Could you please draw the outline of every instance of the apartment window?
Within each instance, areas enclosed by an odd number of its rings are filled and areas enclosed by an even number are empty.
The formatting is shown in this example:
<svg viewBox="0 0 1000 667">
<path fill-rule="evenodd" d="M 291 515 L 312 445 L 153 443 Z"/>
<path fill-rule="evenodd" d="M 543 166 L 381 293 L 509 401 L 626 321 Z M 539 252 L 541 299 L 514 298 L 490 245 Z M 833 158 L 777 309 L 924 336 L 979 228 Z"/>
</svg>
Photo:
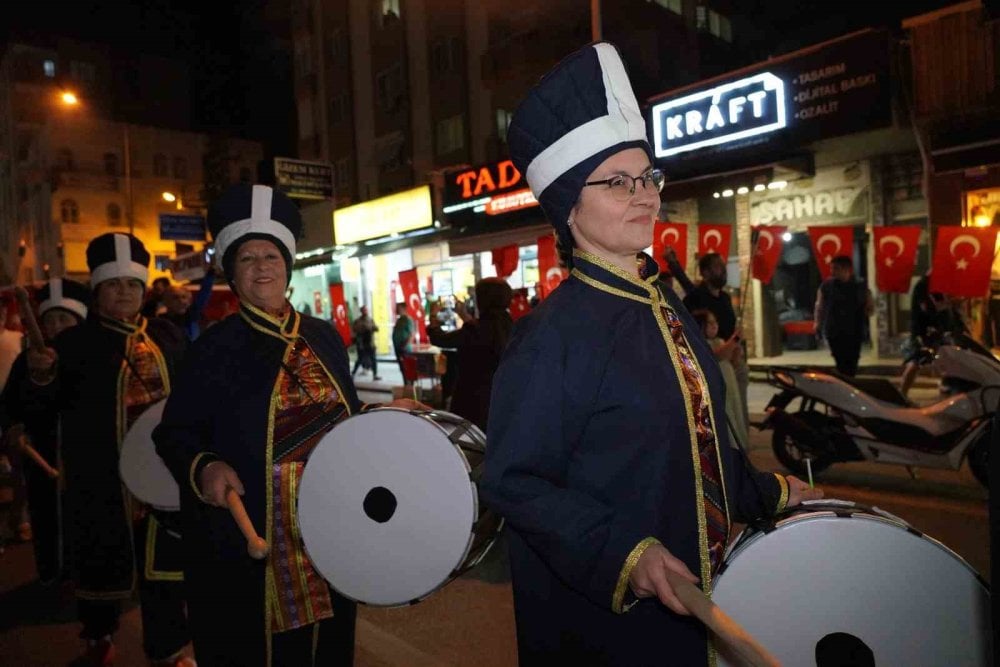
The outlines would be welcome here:
<svg viewBox="0 0 1000 667">
<path fill-rule="evenodd" d="M 433 72 L 437 74 L 449 73 L 459 67 L 461 43 L 456 37 L 448 37 L 435 41 L 431 48 L 431 67 Z"/>
<path fill-rule="evenodd" d="M 352 164 L 350 158 L 340 158 L 335 164 L 335 187 L 339 190 L 349 190 L 353 179 L 353 173 Z"/>
<path fill-rule="evenodd" d="M 375 6 L 379 19 L 379 25 L 384 27 L 401 18 L 400 4 L 399 0 L 375 0 Z"/>
<path fill-rule="evenodd" d="M 76 201 L 71 199 L 66 199 L 61 202 L 60 207 L 61 221 L 64 223 L 79 223 L 79 209 Z"/>
<path fill-rule="evenodd" d="M 496 113 L 497 133 L 500 141 L 506 143 L 507 134 L 512 117 L 512 112 L 505 109 L 497 109 Z"/>
<path fill-rule="evenodd" d="M 169 176 L 169 169 L 167 156 L 163 154 L 155 154 L 153 158 L 153 175 L 159 177 L 165 177 Z"/>
<path fill-rule="evenodd" d="M 681 15 L 683 10 L 682 5 L 682 0 L 648 0 L 676 14 Z"/>
<path fill-rule="evenodd" d="M 54 61 L 49 59 L 43 60 L 43 71 L 45 76 L 49 78 L 54 78 L 56 74 L 56 66 Z"/>
<path fill-rule="evenodd" d="M 182 157 L 176 155 L 173 159 L 173 174 L 174 178 L 179 179 L 187 178 L 187 167 L 186 160 Z"/>
<path fill-rule="evenodd" d="M 378 161 L 379 174 L 383 174 L 397 170 L 404 164 L 404 151 L 405 139 L 403 133 L 399 131 L 395 131 L 375 138 L 375 149 Z"/>
<path fill-rule="evenodd" d="M 732 27 L 730 19 L 728 17 L 720 15 L 720 30 L 719 37 L 726 42 L 732 42 Z"/>
<path fill-rule="evenodd" d="M 347 63 L 349 54 L 349 45 L 346 32 L 343 28 L 337 28 L 331 31 L 330 38 L 330 54 L 331 64 L 336 64 Z"/>
<path fill-rule="evenodd" d="M 340 122 L 348 118 L 350 101 L 347 94 L 342 92 L 333 96 L 331 101 L 330 122 L 335 123 Z"/>
<path fill-rule="evenodd" d="M 106 211 L 108 224 L 111 226 L 122 226 L 122 215 L 120 206 L 116 203 L 112 203 L 107 204 Z"/>
<path fill-rule="evenodd" d="M 465 135 L 464 126 L 464 117 L 460 114 L 437 122 L 436 135 L 436 153 L 439 155 L 444 155 L 463 148 Z"/>
<path fill-rule="evenodd" d="M 120 175 L 118 157 L 115 153 L 109 153 L 104 153 L 103 159 L 105 174 L 112 176 L 116 176 Z"/>
<path fill-rule="evenodd" d="M 96 71 L 95 66 L 91 63 L 83 61 L 71 61 L 70 66 L 70 72 L 72 79 L 78 82 L 88 84 L 93 83 L 96 78 Z"/>
<path fill-rule="evenodd" d="M 310 138 L 314 135 L 314 127 L 312 103 L 312 99 L 300 99 L 297 104 L 298 118 L 298 133 L 300 141 Z"/>
<path fill-rule="evenodd" d="M 376 77 L 376 94 L 379 105 L 384 111 L 393 112 L 400 108 L 404 92 L 403 88 L 402 69 L 398 63 L 379 73 Z"/>
<path fill-rule="evenodd" d="M 62 148 L 57 152 L 56 163 L 57 168 L 68 171 L 73 171 L 75 168 L 75 162 L 73 152 L 67 148 Z"/>
</svg>

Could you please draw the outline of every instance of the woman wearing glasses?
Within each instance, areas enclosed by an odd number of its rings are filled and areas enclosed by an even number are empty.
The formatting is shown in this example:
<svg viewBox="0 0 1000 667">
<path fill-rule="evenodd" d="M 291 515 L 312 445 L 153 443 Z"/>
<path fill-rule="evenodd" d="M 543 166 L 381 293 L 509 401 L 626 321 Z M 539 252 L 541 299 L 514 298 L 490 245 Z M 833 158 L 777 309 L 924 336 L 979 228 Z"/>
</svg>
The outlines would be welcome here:
<svg viewBox="0 0 1000 667">
<path fill-rule="evenodd" d="M 657 264 L 641 251 L 650 245 L 664 177 L 653 165 L 644 124 L 617 49 L 599 42 L 570 55 L 532 89 L 515 114 L 507 136 L 512 158 L 553 224 L 572 275 L 518 326 L 495 378 L 490 413 L 486 470 L 482 483 L 487 502 L 506 517 L 510 531 L 510 555 L 521 665 L 552 664 L 556 658 L 601 665 L 708 665 L 712 658 L 707 632 L 679 602 L 665 576 L 669 569 L 709 591 L 732 523 L 768 514 L 816 494 L 798 480 L 753 471 L 729 446 L 725 421 L 723 379 L 704 339 L 675 295 L 657 291 Z"/>
</svg>

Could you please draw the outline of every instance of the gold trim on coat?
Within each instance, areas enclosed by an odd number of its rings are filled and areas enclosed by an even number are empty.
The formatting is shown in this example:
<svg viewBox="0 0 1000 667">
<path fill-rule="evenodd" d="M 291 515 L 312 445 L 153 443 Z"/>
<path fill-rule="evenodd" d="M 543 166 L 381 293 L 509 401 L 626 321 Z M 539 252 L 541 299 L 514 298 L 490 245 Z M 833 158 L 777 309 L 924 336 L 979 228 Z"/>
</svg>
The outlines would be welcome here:
<svg viewBox="0 0 1000 667">
<path fill-rule="evenodd" d="M 623 603 L 626 591 L 628 587 L 631 573 L 647 548 L 655 544 L 661 544 L 659 540 L 653 537 L 647 537 L 638 543 L 629 554 L 624 563 L 620 572 L 616 587 L 613 594 L 612 605 L 612 611 L 617 614 L 621 614 L 627 612 L 630 607 L 623 607 Z"/>
</svg>

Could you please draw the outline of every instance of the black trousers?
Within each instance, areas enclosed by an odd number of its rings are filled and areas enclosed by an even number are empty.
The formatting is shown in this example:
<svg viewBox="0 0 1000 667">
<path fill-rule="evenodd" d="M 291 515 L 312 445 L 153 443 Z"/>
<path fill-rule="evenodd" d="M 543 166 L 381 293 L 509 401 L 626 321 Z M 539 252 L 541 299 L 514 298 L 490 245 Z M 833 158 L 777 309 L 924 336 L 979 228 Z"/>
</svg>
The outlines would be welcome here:
<svg viewBox="0 0 1000 667">
<path fill-rule="evenodd" d="M 402 347 L 394 345 L 394 351 L 401 375 L 404 380 L 404 384 L 407 384 L 406 375 L 404 368 L 403 362 L 403 358 L 406 353 L 405 347 Z"/>
<path fill-rule="evenodd" d="M 848 376 L 856 376 L 859 363 L 862 340 L 861 335 L 837 335 L 828 337 L 828 341 L 838 372 Z"/>
<path fill-rule="evenodd" d="M 42 582 L 52 581 L 59 577 L 63 569 L 62 541 L 60 527 L 58 482 L 47 475 L 31 461 L 25 459 L 24 470 L 27 487 L 28 510 L 32 526 L 35 562 L 39 578 Z"/>
<path fill-rule="evenodd" d="M 377 372 L 377 360 L 374 348 L 364 349 L 358 347 L 358 355 L 352 372 L 352 376 L 357 373 L 358 370 L 364 363 L 367 360 L 372 369 L 373 377 L 378 375 Z"/>
</svg>

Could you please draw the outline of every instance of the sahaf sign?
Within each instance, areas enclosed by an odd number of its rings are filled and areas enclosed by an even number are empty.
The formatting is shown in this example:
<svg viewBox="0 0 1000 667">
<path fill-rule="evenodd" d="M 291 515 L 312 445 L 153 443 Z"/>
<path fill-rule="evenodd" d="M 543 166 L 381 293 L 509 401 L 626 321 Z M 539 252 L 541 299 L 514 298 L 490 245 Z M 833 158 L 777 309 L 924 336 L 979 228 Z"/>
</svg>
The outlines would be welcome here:
<svg viewBox="0 0 1000 667">
<path fill-rule="evenodd" d="M 447 174 L 445 178 L 444 198 L 442 212 L 452 226 L 461 227 L 471 224 L 489 224 L 521 218 L 518 214 L 539 206 L 526 181 L 509 159 Z"/>
<path fill-rule="evenodd" d="M 786 150 L 820 139 L 884 127 L 892 124 L 888 34 L 883 31 L 867 30 L 770 60 L 762 64 L 652 98 L 649 115 L 654 153 L 659 165 L 669 173 L 674 173 L 672 166 L 687 160 L 699 160 L 701 170 L 708 167 L 702 159 L 731 154 L 743 148 Z"/>
</svg>

